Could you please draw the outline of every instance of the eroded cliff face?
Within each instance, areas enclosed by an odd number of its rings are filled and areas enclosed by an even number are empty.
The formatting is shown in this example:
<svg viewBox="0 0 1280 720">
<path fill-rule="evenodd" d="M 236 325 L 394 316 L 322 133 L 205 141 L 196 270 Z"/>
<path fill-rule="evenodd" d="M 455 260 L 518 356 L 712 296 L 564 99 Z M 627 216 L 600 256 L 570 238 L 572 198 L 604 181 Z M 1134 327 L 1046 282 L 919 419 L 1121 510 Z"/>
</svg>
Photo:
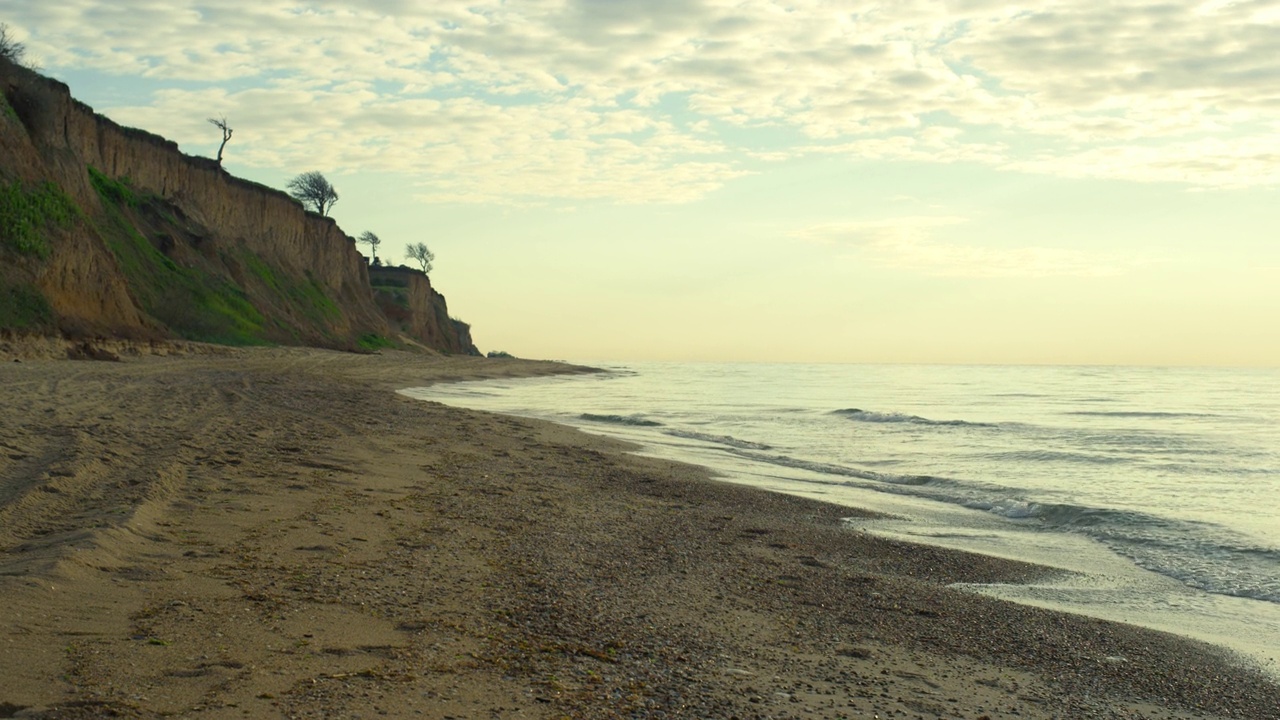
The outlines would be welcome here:
<svg viewBox="0 0 1280 720">
<path fill-rule="evenodd" d="M 65 85 L 0 60 L 0 88 L 6 101 L 0 111 L 0 184 L 14 201 L 0 210 L 37 228 L 40 240 L 0 237 L 5 269 L 0 274 L 0 297 L 27 298 L 34 287 L 47 303 L 47 311 L 36 308 L 34 321 L 9 321 L 11 327 L 76 334 L 149 338 L 175 336 L 219 342 L 276 342 L 351 348 L 393 332 L 375 300 L 365 259 L 333 220 L 310 213 L 285 193 L 230 176 L 213 160 L 186 156 L 172 142 L 143 131 L 121 127 L 73 99 Z M 466 333 L 452 327 L 440 297 L 424 277 L 413 282 L 407 331 L 420 343 L 444 352 L 475 352 Z M 60 212 L 61 202 L 74 212 Z"/>
<path fill-rule="evenodd" d="M 54 117 L 59 98 L 55 88 L 46 88 L 34 74 L 16 75 L 20 70 L 0 62 L 0 80 L 5 100 L 0 110 L 0 183 L 5 191 L 8 208 L 6 219 L 10 226 L 1 229 L 10 245 L 19 223 L 43 225 L 34 230 L 42 235 L 47 247 L 44 252 L 8 252 L 0 269 L 0 302 L 14 303 L 28 295 L 41 295 L 50 307 L 51 317 L 35 317 L 32 329 L 46 331 L 54 329 L 54 319 L 62 330 L 72 333 L 95 333 L 131 337 L 157 335 L 161 332 L 138 312 L 110 250 L 95 237 L 84 216 L 61 220 L 40 217 L 50 211 L 37 205 L 34 210 L 20 206 L 32 204 L 31 195 L 45 199 L 57 191 L 68 191 L 79 207 L 96 199 L 85 196 L 88 183 L 84 169 L 68 178 L 63 168 L 76 166 L 68 150 L 40 144 L 24 124 Z M 25 209 L 27 217 L 13 217 Z"/>
<path fill-rule="evenodd" d="M 472 341 L 469 326 L 465 323 L 450 317 L 445 297 L 433 289 L 428 275 L 409 267 L 372 267 L 369 271 L 380 309 L 396 329 L 436 349 L 453 354 L 480 355 Z"/>
</svg>

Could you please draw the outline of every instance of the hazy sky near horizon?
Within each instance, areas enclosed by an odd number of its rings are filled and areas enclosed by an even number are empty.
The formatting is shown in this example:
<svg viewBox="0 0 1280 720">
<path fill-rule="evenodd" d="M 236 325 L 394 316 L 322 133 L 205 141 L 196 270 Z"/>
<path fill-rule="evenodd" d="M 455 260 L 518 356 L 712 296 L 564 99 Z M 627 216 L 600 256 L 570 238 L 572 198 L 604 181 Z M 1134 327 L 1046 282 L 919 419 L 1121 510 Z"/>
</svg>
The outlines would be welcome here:
<svg viewBox="0 0 1280 720">
<path fill-rule="evenodd" d="M 235 130 L 224 164 L 229 171 L 280 188 L 299 171 L 322 170 L 342 194 L 332 213 L 349 235 L 372 229 L 384 239 L 383 256 L 402 262 L 406 243 L 425 241 L 438 255 L 432 278 L 456 315 L 472 323 L 479 347 L 547 358 L 877 362 L 1280 364 L 1280 203 L 1280 0 L 1181 2 L 999 1 L 789 2 L 718 0 L 477 0 L 302 2 L 291 0 L 0 0 L 0 16 L 46 73 L 67 82 L 75 96 L 117 121 L 175 139 L 186 153 L 212 155 L 221 137 L 205 118 L 224 115 Z"/>
</svg>

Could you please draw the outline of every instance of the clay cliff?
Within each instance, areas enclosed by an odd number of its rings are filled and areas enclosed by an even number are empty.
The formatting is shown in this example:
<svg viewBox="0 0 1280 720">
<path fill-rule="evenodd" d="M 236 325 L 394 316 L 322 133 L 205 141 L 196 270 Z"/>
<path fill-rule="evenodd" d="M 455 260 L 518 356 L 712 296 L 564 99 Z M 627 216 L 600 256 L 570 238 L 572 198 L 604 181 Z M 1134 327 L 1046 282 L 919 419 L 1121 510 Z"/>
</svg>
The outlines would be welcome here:
<svg viewBox="0 0 1280 720">
<path fill-rule="evenodd" d="M 233 344 L 282 343 L 354 349 L 416 343 L 441 352 L 478 354 L 465 325 L 450 319 L 444 298 L 432 289 L 426 275 L 406 268 L 395 272 L 406 288 L 407 307 L 397 306 L 392 319 L 378 306 L 365 258 L 334 220 L 308 212 L 288 194 L 231 176 L 211 159 L 186 156 L 175 143 L 150 133 L 117 125 L 71 97 L 67 86 L 0 59 L 0 251 L 0 330 L 78 337 L 179 338 Z"/>
<path fill-rule="evenodd" d="M 432 287 L 429 277 L 416 269 L 400 267 L 370 267 L 370 278 L 379 308 L 395 329 L 423 341 L 431 347 L 455 354 L 476 354 L 471 338 L 469 324 L 450 317 L 445 297 Z"/>
</svg>

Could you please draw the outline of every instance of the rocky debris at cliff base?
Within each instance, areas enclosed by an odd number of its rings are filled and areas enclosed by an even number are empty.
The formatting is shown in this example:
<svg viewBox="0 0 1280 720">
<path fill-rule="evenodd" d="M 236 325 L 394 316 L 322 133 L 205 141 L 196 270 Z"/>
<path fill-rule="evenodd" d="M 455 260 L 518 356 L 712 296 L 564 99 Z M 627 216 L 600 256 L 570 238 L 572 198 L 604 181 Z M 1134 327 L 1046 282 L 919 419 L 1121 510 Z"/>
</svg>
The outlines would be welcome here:
<svg viewBox="0 0 1280 720">
<path fill-rule="evenodd" d="M 0 362 L 18 362 L 36 360 L 94 360 L 117 361 L 124 359 L 149 356 L 161 357 L 183 355 L 232 355 L 238 352 L 237 348 L 184 341 L 157 340 L 153 341 L 139 341 L 115 339 L 74 340 L 56 337 L 38 336 L 16 336 L 0 339 Z"/>
</svg>

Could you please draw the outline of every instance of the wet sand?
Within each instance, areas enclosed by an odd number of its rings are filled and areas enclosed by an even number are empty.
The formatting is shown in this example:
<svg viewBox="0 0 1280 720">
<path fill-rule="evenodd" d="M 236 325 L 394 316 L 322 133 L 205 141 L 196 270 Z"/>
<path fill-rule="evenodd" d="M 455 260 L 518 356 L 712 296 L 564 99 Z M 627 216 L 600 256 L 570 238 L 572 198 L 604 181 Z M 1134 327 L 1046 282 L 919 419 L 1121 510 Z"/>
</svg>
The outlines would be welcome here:
<svg viewBox="0 0 1280 720">
<path fill-rule="evenodd" d="M 778 718 L 1280 718 L 1280 687 L 1216 648 L 1153 631 L 1008 603 L 947 587 L 954 582 L 1028 582 L 1053 571 L 1010 561 L 878 539 L 845 528 L 850 509 L 719 482 L 698 468 L 627 455 L 625 446 L 564 427 L 406 399 L 395 389 L 453 380 L 533 375 L 570 369 L 556 364 L 387 353 L 371 356 L 298 349 L 192 350 L 175 357 L 122 355 L 122 363 L 28 358 L 0 365 L 0 666 L 0 716 L 79 717 Z"/>
</svg>

